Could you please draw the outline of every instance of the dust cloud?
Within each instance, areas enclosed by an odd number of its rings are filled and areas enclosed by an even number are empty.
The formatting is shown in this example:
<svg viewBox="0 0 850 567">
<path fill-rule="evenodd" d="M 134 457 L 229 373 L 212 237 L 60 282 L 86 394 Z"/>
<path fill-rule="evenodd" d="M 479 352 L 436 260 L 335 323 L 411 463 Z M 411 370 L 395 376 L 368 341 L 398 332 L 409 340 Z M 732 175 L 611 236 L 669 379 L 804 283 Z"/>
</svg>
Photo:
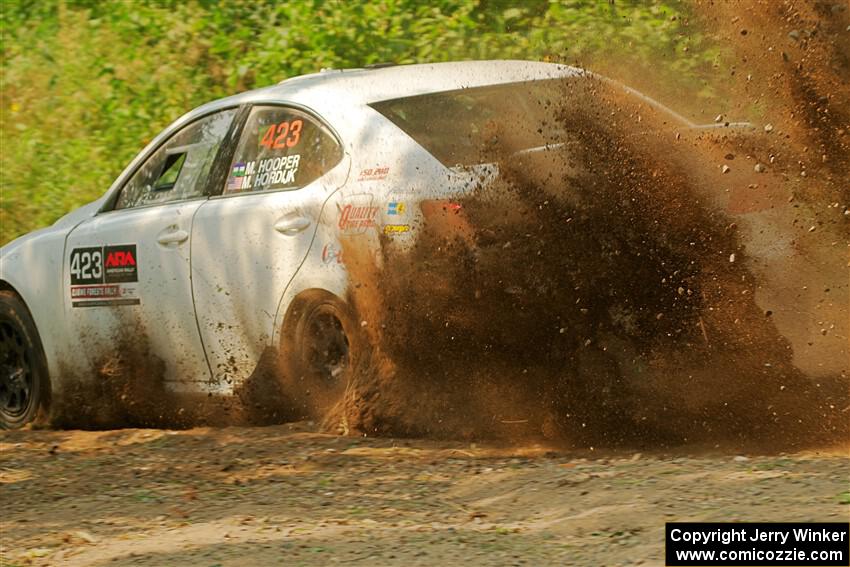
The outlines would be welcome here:
<svg viewBox="0 0 850 567">
<path fill-rule="evenodd" d="M 814 195 L 801 200 L 782 172 L 771 133 L 748 126 L 685 127 L 667 112 L 632 96 L 613 83 L 589 75 L 563 84 L 560 98 L 538 120 L 555 124 L 547 151 L 513 154 L 509 128 L 497 134 L 498 144 L 481 150 L 499 166 L 499 181 L 478 188 L 443 214 L 462 215 L 467 229 L 454 235 L 427 221 L 409 252 L 385 245 L 379 269 L 368 252 L 349 242 L 344 253 L 354 283 L 352 297 L 372 346 L 372 357 L 355 374 L 351 394 L 333 420 L 367 433 L 520 440 L 538 438 L 580 446 L 667 446 L 687 443 L 775 450 L 847 440 L 848 408 L 846 278 L 838 242 L 846 242 L 846 221 L 834 214 L 832 223 L 822 216 L 814 229 L 799 226 L 824 200 Z M 793 313 L 822 293 L 816 327 Z M 792 158 L 787 144 L 782 164 Z M 822 195 L 838 199 L 827 186 Z"/>
<path fill-rule="evenodd" d="M 697 23 L 726 39 L 735 57 L 727 107 L 698 111 L 717 116 L 708 127 L 692 127 L 614 83 L 589 74 L 566 82 L 533 123 L 549 136 L 546 151 L 516 154 L 509 123 L 494 131 L 494 143 L 481 148 L 483 159 L 498 166 L 498 180 L 479 186 L 418 228 L 413 248 L 402 250 L 384 235 L 379 256 L 356 240 L 345 242 L 343 256 L 351 277 L 351 297 L 365 348 L 354 357 L 347 394 L 325 421 L 327 429 L 350 434 L 527 441 L 537 439 L 568 446 L 650 447 L 687 445 L 777 451 L 846 442 L 850 433 L 847 246 L 850 239 L 850 41 L 846 41 L 850 12 L 843 3 L 811 2 L 695 3 Z M 267 423 L 304 417 L 284 389 L 278 352 L 268 351 L 257 371 L 232 402 L 206 401 L 149 407 L 134 403 L 110 420 L 128 423 Z M 115 386 L 93 395 L 126 405 L 127 400 L 161 399 L 158 392 L 132 392 L 116 366 L 106 360 L 102 367 Z M 748 125 L 730 124 L 755 112 Z"/>
</svg>

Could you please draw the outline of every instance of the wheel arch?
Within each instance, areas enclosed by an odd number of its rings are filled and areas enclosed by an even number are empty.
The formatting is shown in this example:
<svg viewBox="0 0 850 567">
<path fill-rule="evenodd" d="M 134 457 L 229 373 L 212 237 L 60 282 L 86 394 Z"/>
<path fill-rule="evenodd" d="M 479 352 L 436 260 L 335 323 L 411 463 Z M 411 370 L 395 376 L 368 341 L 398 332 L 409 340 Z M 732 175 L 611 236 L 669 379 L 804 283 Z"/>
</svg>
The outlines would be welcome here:
<svg viewBox="0 0 850 567">
<path fill-rule="evenodd" d="M 20 297 L 22 301 L 24 301 L 23 297 L 13 285 L 4 279 L 0 279 L 0 291 L 11 291 Z"/>
<path fill-rule="evenodd" d="M 42 343 L 41 334 L 35 321 L 36 320 L 32 311 L 24 295 L 17 290 L 10 282 L 4 279 L 0 279 L 0 291 L 8 291 L 14 293 L 20 300 L 26 309 L 29 316 L 32 320 L 38 334 L 39 343 L 43 352 L 44 348 Z"/>
<path fill-rule="evenodd" d="M 43 399 L 43 408 L 48 415 L 51 408 L 53 396 L 53 378 L 51 375 L 49 363 L 42 339 L 41 334 L 32 311 L 25 297 L 7 279 L 0 279 L 0 291 L 5 291 L 13 293 L 20 301 L 26 310 L 27 314 L 32 322 L 36 334 L 36 338 L 42 359 L 42 366 L 46 379 L 44 386 Z"/>
<path fill-rule="evenodd" d="M 269 346 L 279 349 L 282 345 L 283 332 L 293 321 L 297 321 L 297 317 L 292 317 L 296 309 L 303 309 L 307 302 L 322 297 L 332 297 L 348 307 L 347 297 L 349 286 L 349 276 L 344 264 L 323 265 L 316 260 L 321 257 L 321 249 L 320 240 L 315 238 L 304 264 L 296 273 L 294 277 L 287 286 L 279 302 L 270 336 Z"/>
</svg>

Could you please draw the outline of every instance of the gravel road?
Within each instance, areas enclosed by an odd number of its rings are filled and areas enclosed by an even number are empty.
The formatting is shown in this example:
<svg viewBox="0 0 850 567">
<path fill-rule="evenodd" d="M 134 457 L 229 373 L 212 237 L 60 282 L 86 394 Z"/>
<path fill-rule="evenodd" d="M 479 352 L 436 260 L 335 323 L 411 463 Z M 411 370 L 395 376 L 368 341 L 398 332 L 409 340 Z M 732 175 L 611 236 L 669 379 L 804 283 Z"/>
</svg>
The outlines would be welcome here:
<svg viewBox="0 0 850 567">
<path fill-rule="evenodd" d="M 846 521 L 850 515 L 850 453 L 847 446 L 788 455 L 738 455 L 691 448 L 654 453 L 581 451 L 535 445 L 512 447 L 457 442 L 339 437 L 317 433 L 307 423 L 258 428 L 195 429 L 180 431 L 129 429 L 110 431 L 22 431 L 0 433 L 0 499 L 3 503 L 1 565 L 179 565 L 204 566 L 365 564 L 369 565 L 663 565 L 663 533 L 665 521 Z"/>
</svg>

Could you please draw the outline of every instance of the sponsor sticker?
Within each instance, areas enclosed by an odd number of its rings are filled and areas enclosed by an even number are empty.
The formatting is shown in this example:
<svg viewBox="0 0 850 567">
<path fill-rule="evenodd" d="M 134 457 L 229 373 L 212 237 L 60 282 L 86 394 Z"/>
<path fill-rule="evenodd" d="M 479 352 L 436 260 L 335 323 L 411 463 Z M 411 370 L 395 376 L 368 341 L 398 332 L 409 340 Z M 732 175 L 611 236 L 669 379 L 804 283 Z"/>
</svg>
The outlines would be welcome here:
<svg viewBox="0 0 850 567">
<path fill-rule="evenodd" d="M 405 202 L 393 201 L 388 203 L 387 211 L 387 215 L 402 215 L 406 212 L 406 207 Z"/>
<path fill-rule="evenodd" d="M 135 244 L 95 247 L 83 247 L 73 249 L 70 254 L 71 298 L 73 307 L 113 305 L 134 305 L 140 303 L 135 284 L 138 280 L 138 264 Z"/>
<path fill-rule="evenodd" d="M 361 169 L 356 181 L 367 181 L 382 180 L 386 178 L 390 170 L 388 166 L 372 168 Z"/>
<path fill-rule="evenodd" d="M 105 283 L 125 283 L 138 281 L 138 268 L 136 258 L 136 245 L 120 245 L 118 246 L 108 246 L 104 247 L 105 265 Z"/>
<path fill-rule="evenodd" d="M 342 250 L 336 246 L 332 243 L 328 243 L 323 246 L 321 259 L 324 265 L 328 265 L 334 263 L 342 263 Z"/>
<path fill-rule="evenodd" d="M 411 229 L 410 225 L 404 224 L 393 224 L 389 225 L 384 225 L 383 230 L 383 234 L 388 235 L 401 234 L 409 232 Z"/>
<path fill-rule="evenodd" d="M 373 197 L 370 195 L 357 195 L 351 197 L 348 201 L 343 204 L 339 210 L 338 226 L 342 233 L 348 235 L 360 234 L 371 228 L 376 228 L 376 221 L 380 208 L 373 205 Z"/>
</svg>

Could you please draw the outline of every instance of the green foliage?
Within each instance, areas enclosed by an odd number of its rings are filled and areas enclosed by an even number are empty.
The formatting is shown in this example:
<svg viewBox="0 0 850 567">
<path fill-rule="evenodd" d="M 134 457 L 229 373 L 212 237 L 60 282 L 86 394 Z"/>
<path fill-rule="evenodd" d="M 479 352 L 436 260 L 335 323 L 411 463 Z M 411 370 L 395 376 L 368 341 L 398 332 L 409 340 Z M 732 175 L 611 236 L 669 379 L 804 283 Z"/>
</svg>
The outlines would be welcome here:
<svg viewBox="0 0 850 567">
<path fill-rule="evenodd" d="M 3 0 L 0 20 L 2 39 L 2 146 L 0 153 L 0 243 L 57 219 L 62 214 L 100 196 L 133 156 L 167 124 L 191 108 L 212 99 L 328 67 L 354 67 L 381 62 L 412 63 L 467 59 L 522 58 L 584 63 L 602 72 L 653 67 L 655 75 L 676 89 L 687 89 L 705 98 L 714 96 L 706 81 L 722 52 L 689 27 L 687 11 L 680 1 L 532 0 L 505 2 L 497 0 L 387 0 L 355 1 L 183 0 Z"/>
</svg>

